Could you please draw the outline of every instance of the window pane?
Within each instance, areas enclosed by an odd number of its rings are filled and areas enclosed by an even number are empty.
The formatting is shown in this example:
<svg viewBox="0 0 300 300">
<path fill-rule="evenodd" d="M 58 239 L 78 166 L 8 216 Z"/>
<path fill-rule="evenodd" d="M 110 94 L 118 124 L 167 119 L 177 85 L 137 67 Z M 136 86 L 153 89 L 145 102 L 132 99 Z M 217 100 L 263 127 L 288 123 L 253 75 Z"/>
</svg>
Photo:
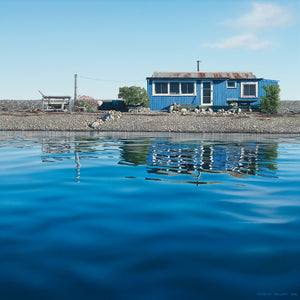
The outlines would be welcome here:
<svg viewBox="0 0 300 300">
<path fill-rule="evenodd" d="M 208 104 L 212 101 L 211 100 L 210 95 L 209 97 L 205 96 L 203 96 L 203 103 Z"/>
<path fill-rule="evenodd" d="M 209 82 L 204 82 L 202 85 L 202 92 L 203 100 L 203 104 L 210 104 L 212 99 L 211 95 L 212 89 L 212 84 Z"/>
<path fill-rule="evenodd" d="M 203 89 L 203 96 L 209 96 L 209 98 L 211 94 L 211 90 L 209 89 Z"/>
<path fill-rule="evenodd" d="M 179 94 L 179 83 L 177 82 L 171 82 L 170 85 L 170 94 Z"/>
<path fill-rule="evenodd" d="M 158 94 L 167 94 L 168 92 L 168 84 L 163 82 L 159 83 L 155 83 L 155 93 Z"/>
<path fill-rule="evenodd" d="M 186 83 L 181 83 L 181 90 L 182 94 L 188 94 L 188 84 Z"/>
<path fill-rule="evenodd" d="M 250 84 L 250 95 L 251 95 L 255 96 L 256 94 L 256 86 L 252 84 L 251 86 Z"/>
<path fill-rule="evenodd" d="M 228 81 L 227 83 L 227 87 L 231 88 L 235 88 L 235 83 L 236 85 L 235 81 Z"/>
<path fill-rule="evenodd" d="M 256 97 L 256 85 L 254 84 L 244 84 L 244 96 L 251 96 Z"/>
<path fill-rule="evenodd" d="M 160 93 L 164 94 L 167 94 L 168 92 L 168 83 L 162 83 L 162 92 Z"/>
<path fill-rule="evenodd" d="M 182 94 L 193 94 L 194 92 L 194 83 L 181 83 L 181 90 Z"/>
</svg>

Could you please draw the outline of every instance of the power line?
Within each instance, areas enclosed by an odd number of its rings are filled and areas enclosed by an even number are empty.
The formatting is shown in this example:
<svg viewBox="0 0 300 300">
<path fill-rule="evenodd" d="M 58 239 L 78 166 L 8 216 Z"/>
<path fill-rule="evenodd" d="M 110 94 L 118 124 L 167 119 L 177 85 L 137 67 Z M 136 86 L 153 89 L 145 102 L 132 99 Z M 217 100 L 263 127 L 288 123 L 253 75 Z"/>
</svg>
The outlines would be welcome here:
<svg viewBox="0 0 300 300">
<path fill-rule="evenodd" d="M 128 82 L 142 82 L 142 81 L 144 82 L 145 80 L 119 80 L 103 79 L 88 77 L 79 75 L 77 76 L 83 79 L 93 80 L 96 81 L 111 82 L 121 83 Z"/>
</svg>

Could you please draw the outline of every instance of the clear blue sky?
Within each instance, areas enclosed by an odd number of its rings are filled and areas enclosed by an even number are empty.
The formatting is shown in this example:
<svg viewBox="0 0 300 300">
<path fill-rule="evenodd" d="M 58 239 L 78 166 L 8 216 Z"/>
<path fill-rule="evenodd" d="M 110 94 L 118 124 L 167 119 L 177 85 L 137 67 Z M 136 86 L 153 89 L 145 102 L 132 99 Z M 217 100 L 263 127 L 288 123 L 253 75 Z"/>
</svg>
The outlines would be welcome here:
<svg viewBox="0 0 300 300">
<path fill-rule="evenodd" d="M 207 1 L 197 0 L 148 0 L 106 0 L 0 0 L 0 99 L 39 99 L 38 89 L 49 95 L 73 95 L 74 85 L 74 74 L 78 73 L 78 93 L 88 95 L 99 99 L 116 98 L 120 86 L 138 85 L 146 88 L 146 77 L 151 76 L 154 71 L 196 71 L 196 60 L 201 59 L 201 71 L 251 71 L 258 77 L 280 80 L 281 98 L 285 100 L 300 100 L 300 35 L 299 16 L 300 0 L 255 1 L 241 0 L 211 0 Z M 83 77 L 93 78 L 98 80 L 87 79 Z"/>
</svg>

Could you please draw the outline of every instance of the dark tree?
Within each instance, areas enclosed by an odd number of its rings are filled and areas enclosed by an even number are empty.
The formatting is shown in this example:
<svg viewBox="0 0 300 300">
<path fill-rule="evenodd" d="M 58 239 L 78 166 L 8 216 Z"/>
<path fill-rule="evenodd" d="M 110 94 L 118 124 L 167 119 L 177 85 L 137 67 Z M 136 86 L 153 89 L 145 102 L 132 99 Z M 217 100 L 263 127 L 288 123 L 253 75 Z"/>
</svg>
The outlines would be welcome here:
<svg viewBox="0 0 300 300">
<path fill-rule="evenodd" d="M 135 86 L 127 87 L 123 87 L 119 88 L 119 92 L 118 97 L 121 99 L 123 99 L 126 105 L 140 105 L 145 107 L 149 107 L 149 96 L 146 90 L 143 88 Z"/>
<path fill-rule="evenodd" d="M 280 105 L 280 88 L 278 85 L 272 84 L 271 85 L 262 87 L 265 91 L 266 92 L 266 96 L 263 97 L 262 95 L 261 99 L 260 108 L 262 112 L 267 113 L 273 114 L 277 113 L 279 105 Z"/>
</svg>

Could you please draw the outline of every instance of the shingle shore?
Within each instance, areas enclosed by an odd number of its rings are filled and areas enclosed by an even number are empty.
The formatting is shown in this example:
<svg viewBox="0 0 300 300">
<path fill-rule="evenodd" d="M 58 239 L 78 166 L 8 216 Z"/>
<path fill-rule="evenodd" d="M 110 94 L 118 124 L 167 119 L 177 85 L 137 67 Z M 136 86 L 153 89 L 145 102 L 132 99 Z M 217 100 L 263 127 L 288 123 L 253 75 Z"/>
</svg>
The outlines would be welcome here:
<svg viewBox="0 0 300 300">
<path fill-rule="evenodd" d="M 185 115 L 165 113 L 137 114 L 123 113 L 120 119 L 116 119 L 101 125 L 99 131 L 150 132 L 184 132 L 207 133 L 293 133 L 300 134 L 300 114 L 291 114 L 267 115 L 255 113 L 244 113 L 240 115 L 199 115 L 191 114 Z M 43 131 L 97 131 L 89 125 L 102 116 L 104 116 L 104 113 L 91 114 L 87 113 L 27 113 L 15 112 L 13 113 L 0 113 L 0 130 L 10 130 L 14 131 L 18 130 Z"/>
</svg>

